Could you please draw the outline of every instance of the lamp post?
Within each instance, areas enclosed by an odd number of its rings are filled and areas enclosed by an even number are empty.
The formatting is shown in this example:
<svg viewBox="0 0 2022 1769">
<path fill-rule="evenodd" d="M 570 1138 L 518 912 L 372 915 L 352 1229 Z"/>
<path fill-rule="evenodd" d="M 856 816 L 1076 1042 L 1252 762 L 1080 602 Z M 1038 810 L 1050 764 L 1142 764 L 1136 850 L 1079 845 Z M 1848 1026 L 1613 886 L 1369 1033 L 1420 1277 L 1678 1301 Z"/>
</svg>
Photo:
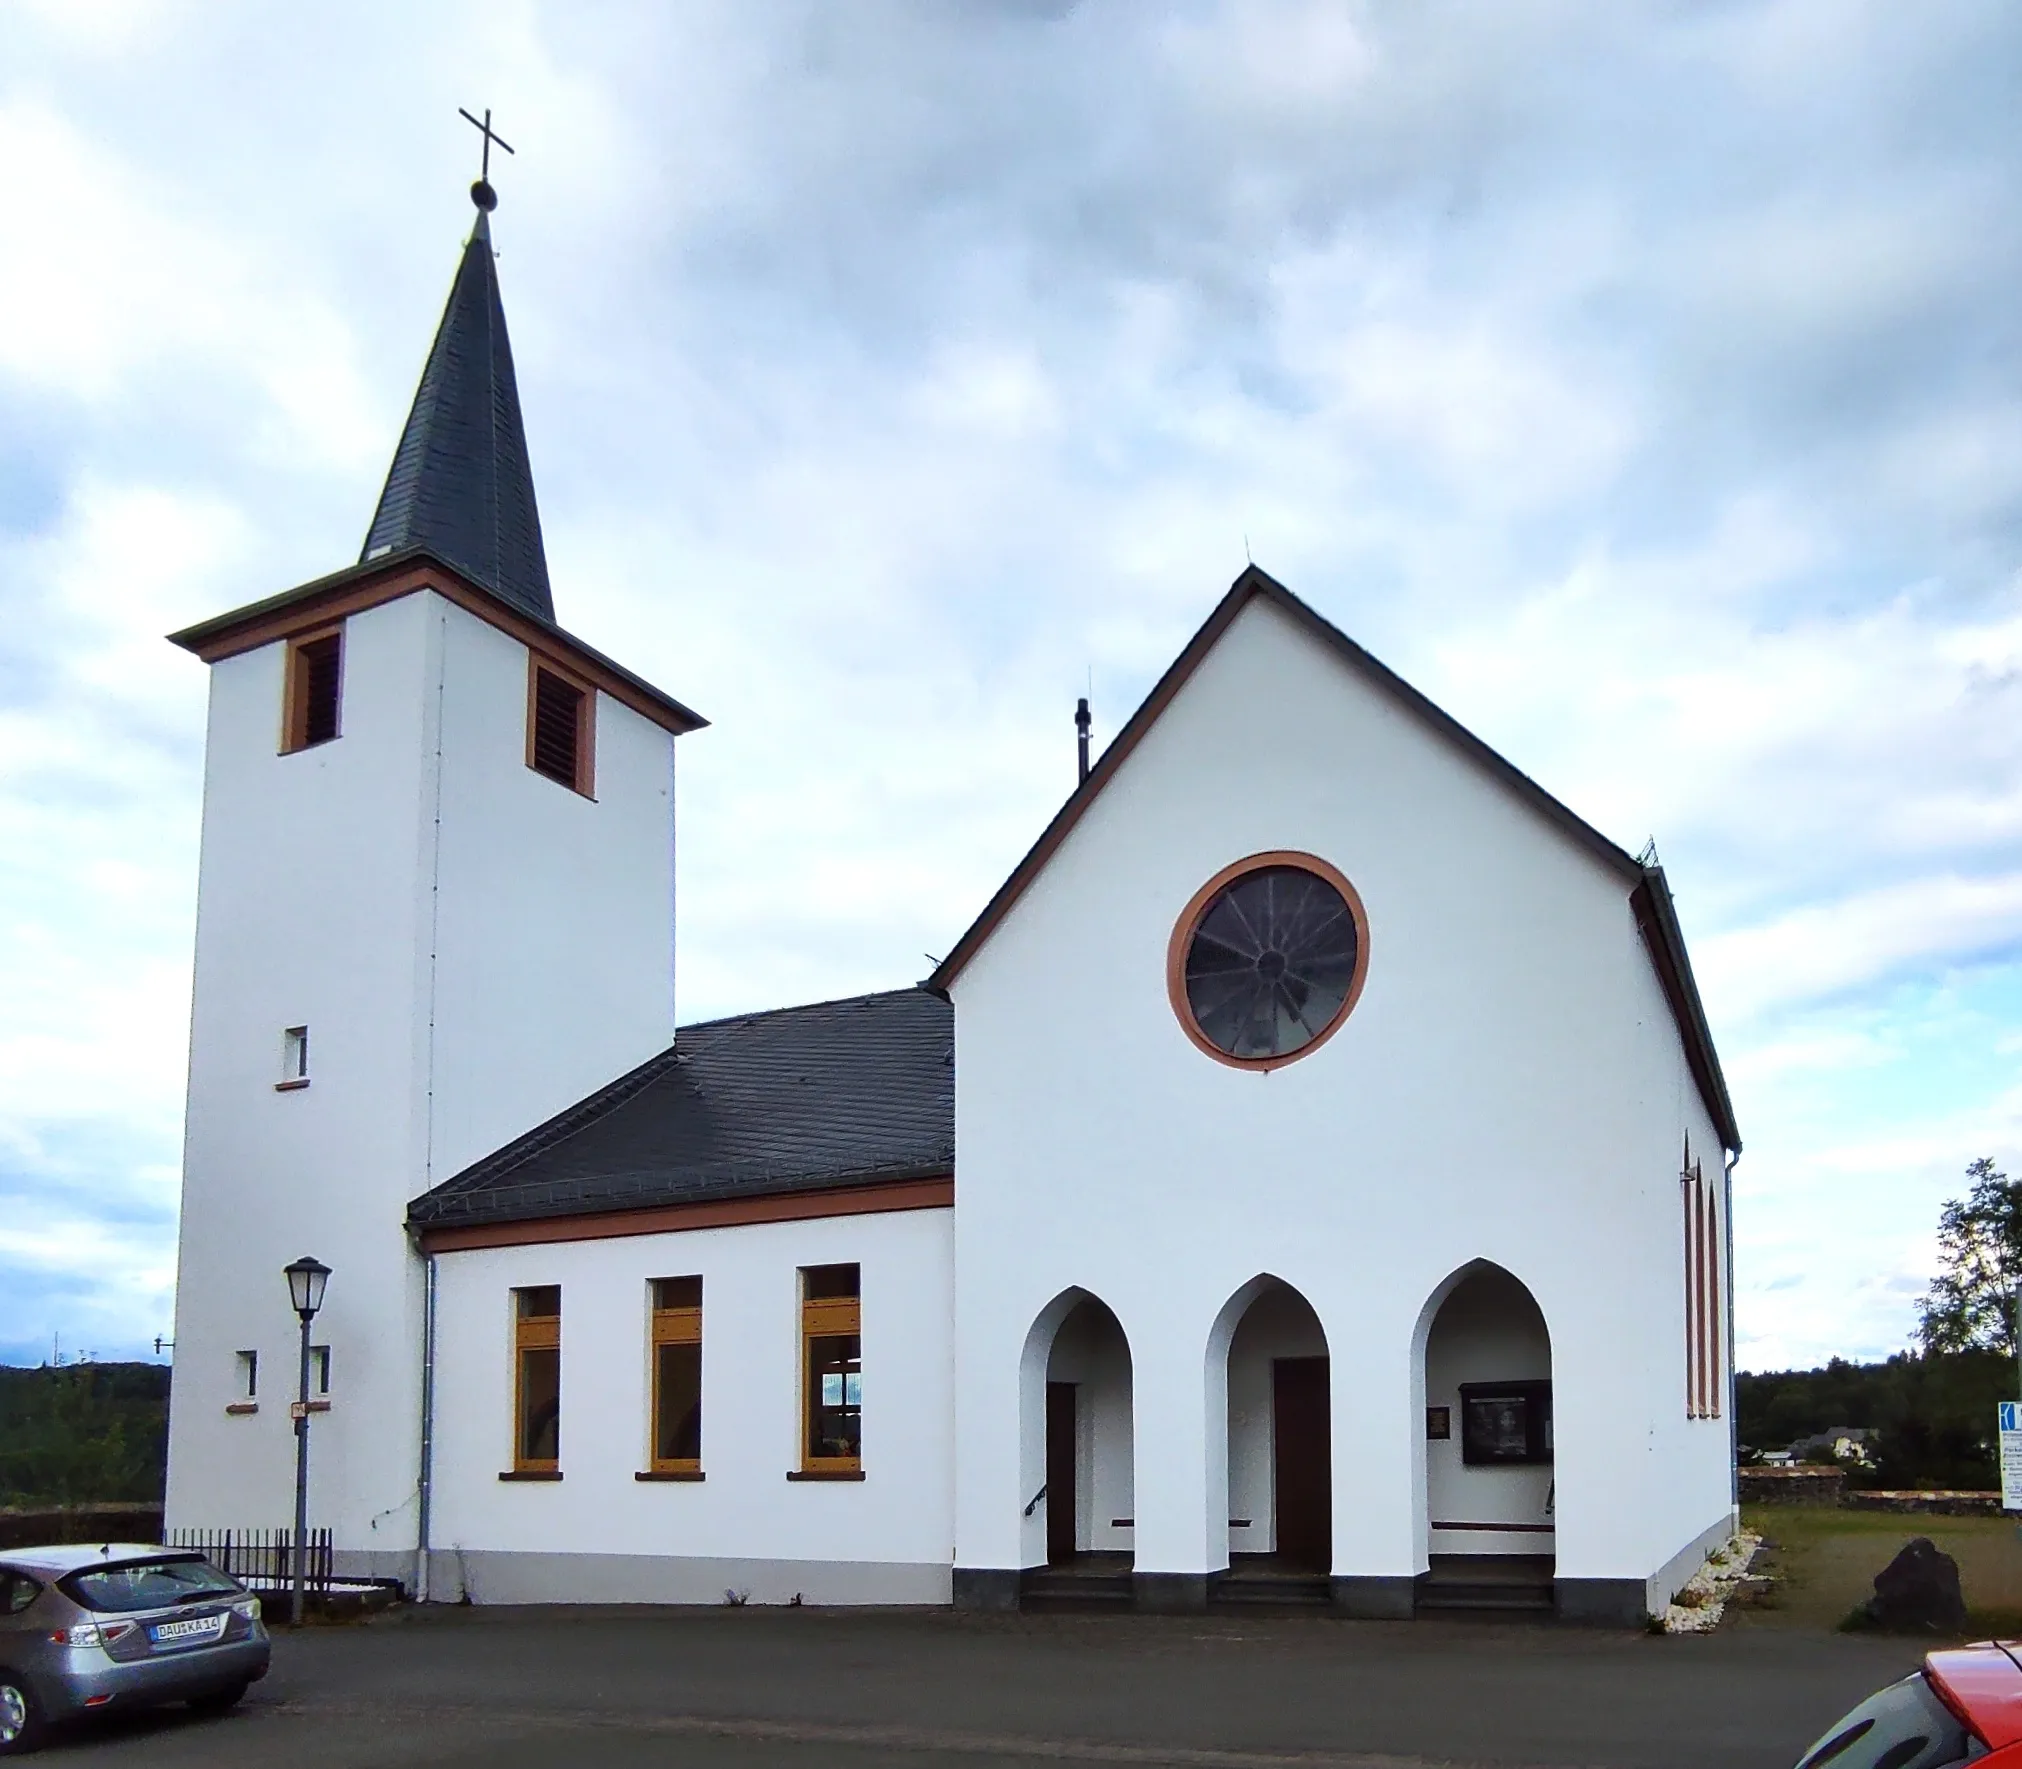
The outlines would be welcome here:
<svg viewBox="0 0 2022 1769">
<path fill-rule="evenodd" d="M 307 1472 L 311 1346 L 311 1322 L 321 1306 L 331 1269 L 314 1258 L 305 1256 L 284 1267 L 291 1301 L 300 1321 L 299 1394 L 293 1413 L 297 1444 L 294 1531 L 292 1551 L 293 1595 L 290 1622 L 296 1629 L 302 1625 L 305 1603 Z"/>
</svg>

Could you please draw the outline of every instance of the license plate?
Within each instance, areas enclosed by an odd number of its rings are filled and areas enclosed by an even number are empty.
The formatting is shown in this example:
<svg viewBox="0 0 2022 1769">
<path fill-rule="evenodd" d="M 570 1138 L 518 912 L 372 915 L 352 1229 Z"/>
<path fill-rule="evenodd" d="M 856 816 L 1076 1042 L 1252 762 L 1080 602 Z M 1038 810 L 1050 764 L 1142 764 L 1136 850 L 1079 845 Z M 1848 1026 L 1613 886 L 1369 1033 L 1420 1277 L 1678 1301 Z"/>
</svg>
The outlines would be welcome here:
<svg viewBox="0 0 2022 1769">
<path fill-rule="evenodd" d="M 157 1645 L 181 1646 L 205 1643 L 222 1637 L 227 1619 L 223 1613 L 211 1616 L 156 1624 L 149 1629 L 150 1639 Z"/>
</svg>

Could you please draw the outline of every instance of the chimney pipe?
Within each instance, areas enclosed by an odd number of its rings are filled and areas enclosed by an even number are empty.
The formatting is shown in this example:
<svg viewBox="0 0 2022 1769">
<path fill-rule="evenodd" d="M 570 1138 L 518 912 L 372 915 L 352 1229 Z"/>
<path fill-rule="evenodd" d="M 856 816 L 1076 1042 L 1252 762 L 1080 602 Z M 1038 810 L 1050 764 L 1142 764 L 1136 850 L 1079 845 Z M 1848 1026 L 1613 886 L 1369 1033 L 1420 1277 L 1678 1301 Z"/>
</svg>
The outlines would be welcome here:
<svg viewBox="0 0 2022 1769">
<path fill-rule="evenodd" d="M 1091 717 L 1088 698 L 1078 698 L 1075 719 L 1078 736 L 1078 781 L 1085 782 L 1090 772 L 1090 747 Z"/>
</svg>

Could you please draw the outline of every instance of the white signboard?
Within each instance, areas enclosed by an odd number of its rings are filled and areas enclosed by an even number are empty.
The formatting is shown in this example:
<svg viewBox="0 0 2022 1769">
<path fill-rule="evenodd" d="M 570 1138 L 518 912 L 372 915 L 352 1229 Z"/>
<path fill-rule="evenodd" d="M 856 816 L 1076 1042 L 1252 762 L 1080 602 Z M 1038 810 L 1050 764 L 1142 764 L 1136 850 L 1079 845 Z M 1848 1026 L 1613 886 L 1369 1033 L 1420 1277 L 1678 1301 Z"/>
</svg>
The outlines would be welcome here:
<svg viewBox="0 0 2022 1769">
<path fill-rule="evenodd" d="M 2022 1402 L 2009 1401 L 1998 1403 L 1998 1421 L 2003 1511 L 2022 1511 Z"/>
</svg>

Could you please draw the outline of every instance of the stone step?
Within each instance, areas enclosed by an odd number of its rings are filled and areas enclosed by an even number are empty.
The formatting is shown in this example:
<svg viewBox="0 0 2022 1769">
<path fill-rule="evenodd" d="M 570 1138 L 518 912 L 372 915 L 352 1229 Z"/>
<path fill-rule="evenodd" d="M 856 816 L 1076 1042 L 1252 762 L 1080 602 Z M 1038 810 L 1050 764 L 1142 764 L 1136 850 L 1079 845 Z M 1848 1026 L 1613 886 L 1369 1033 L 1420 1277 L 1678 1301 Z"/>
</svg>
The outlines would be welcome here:
<svg viewBox="0 0 2022 1769">
<path fill-rule="evenodd" d="M 1419 1585 L 1414 1599 L 1417 1611 L 1461 1611 L 1550 1614 L 1555 1609 L 1551 1586 L 1500 1582 L 1428 1581 Z"/>
<path fill-rule="evenodd" d="M 1211 1607 L 1276 1608 L 1308 1610 L 1325 1609 L 1331 1605 L 1331 1581 L 1325 1573 L 1305 1577 L 1278 1575 L 1247 1576 L 1233 1573 L 1214 1581 L 1210 1587 L 1208 1600 Z"/>
<path fill-rule="evenodd" d="M 1020 1595 L 1022 1608 L 1041 1610 L 1127 1609 L 1133 1606 L 1134 1592 L 1131 1574 L 1077 1572 L 1070 1569 L 1044 1568 L 1027 1571 L 1021 1582 Z"/>
</svg>

